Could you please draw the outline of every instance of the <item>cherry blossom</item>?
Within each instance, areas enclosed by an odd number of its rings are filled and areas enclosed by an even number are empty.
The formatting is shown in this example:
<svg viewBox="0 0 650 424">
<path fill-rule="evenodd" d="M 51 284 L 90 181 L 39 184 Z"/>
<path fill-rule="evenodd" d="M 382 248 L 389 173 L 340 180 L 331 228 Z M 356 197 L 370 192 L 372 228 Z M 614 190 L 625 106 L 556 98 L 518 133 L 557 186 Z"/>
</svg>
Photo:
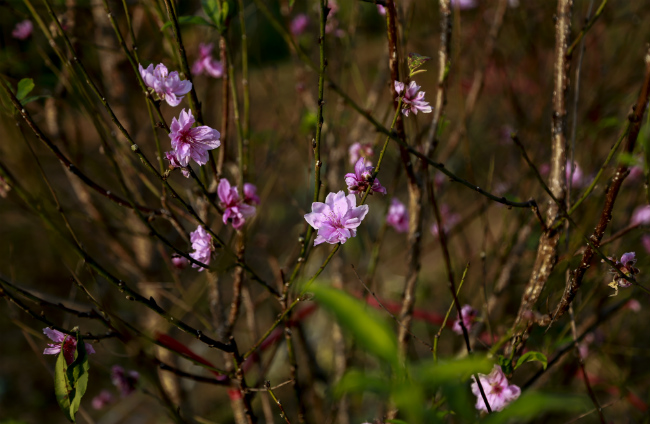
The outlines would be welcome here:
<svg viewBox="0 0 650 424">
<path fill-rule="evenodd" d="M 345 181 L 348 187 L 349 193 L 363 195 L 368 188 L 371 187 L 370 195 L 374 192 L 385 194 L 387 193 L 386 188 L 382 186 L 377 178 L 372 179 L 374 167 L 365 165 L 365 158 L 361 157 L 354 166 L 354 173 L 349 173 L 345 175 Z"/>
<path fill-rule="evenodd" d="M 419 91 L 421 87 L 416 84 L 415 81 L 411 81 L 410 85 L 405 89 L 404 83 L 395 80 L 395 89 L 398 95 L 404 92 L 402 103 L 402 113 L 408 117 L 411 112 L 417 115 L 418 111 L 425 113 L 431 113 L 432 109 L 428 102 L 424 100 L 425 92 Z"/>
<path fill-rule="evenodd" d="M 33 30 L 33 23 L 29 20 L 25 20 L 16 24 L 16 25 L 12 32 L 12 37 L 20 40 L 24 40 L 30 37 Z"/>
<path fill-rule="evenodd" d="M 209 159 L 208 151 L 217 148 L 221 145 L 219 131 L 206 126 L 191 127 L 195 122 L 191 109 L 186 112 L 184 108 L 179 115 L 179 119 L 173 118 L 170 128 L 171 132 L 169 134 L 173 151 L 165 153 L 166 157 L 170 162 L 171 166 L 175 167 L 179 166 L 183 167 L 187 167 L 191 158 L 199 165 L 203 165 L 207 163 Z"/>
<path fill-rule="evenodd" d="M 155 67 L 151 63 L 146 69 L 139 65 L 139 71 L 146 86 L 150 88 L 157 94 L 159 98 L 166 101 L 169 105 L 174 107 L 179 105 L 185 95 L 191 91 L 192 87 L 192 82 L 185 80 L 181 80 L 177 71 L 169 72 L 165 65 L 161 63 Z"/>
<path fill-rule="evenodd" d="M 474 309 L 471 305 L 464 305 L 461 309 L 462 321 L 467 331 L 470 331 L 475 321 L 478 311 Z M 463 333 L 459 318 L 457 318 L 453 324 L 452 329 L 455 333 L 459 334 L 463 334 Z"/>
<path fill-rule="evenodd" d="M 209 265 L 214 248 L 211 235 L 207 233 L 203 226 L 199 225 L 196 230 L 190 233 L 190 240 L 192 244 L 193 252 L 189 254 L 190 257 L 199 262 Z M 203 271 L 205 268 L 197 264 L 193 263 L 192 268 L 199 268 L 199 272 Z"/>
<path fill-rule="evenodd" d="M 224 224 L 231 223 L 233 227 L 238 230 L 242 228 L 246 219 L 252 217 L 256 211 L 255 207 L 244 202 L 244 200 L 240 198 L 237 187 L 232 187 L 227 179 L 222 178 L 219 183 L 217 190 L 221 205 L 224 209 L 223 217 L 222 218 Z"/>
<path fill-rule="evenodd" d="M 356 164 L 360 157 L 364 157 L 368 158 L 369 156 L 373 156 L 374 154 L 371 143 L 365 143 L 363 144 L 359 142 L 355 142 L 349 147 L 348 151 L 350 163 L 352 165 Z"/>
<path fill-rule="evenodd" d="M 352 194 L 347 195 L 342 191 L 335 193 L 329 193 L 324 202 L 312 202 L 312 212 L 304 216 L 306 221 L 319 232 L 314 242 L 314 246 L 318 245 L 324 242 L 331 244 L 344 243 L 350 238 L 356 236 L 356 229 L 367 214 L 369 209 L 368 205 L 356 206 L 356 197 Z"/>
<path fill-rule="evenodd" d="M 388 224 L 392 226 L 397 232 L 402 233 L 409 231 L 409 218 L 406 206 L 397 199 L 393 198 L 390 205 L 386 219 Z"/>
<path fill-rule="evenodd" d="M 56 343 L 48 344 L 48 348 L 44 350 L 43 354 L 50 355 L 58 355 L 63 347 L 64 357 L 68 366 L 73 363 L 77 345 L 77 341 L 75 337 L 50 328 L 44 328 L 43 333 Z M 85 341 L 85 349 L 88 354 L 94 354 L 95 352 L 93 346 Z"/>
<path fill-rule="evenodd" d="M 510 385 L 500 366 L 495 364 L 492 371 L 487 375 L 479 373 L 478 377 L 486 396 L 488 402 L 492 411 L 500 411 L 505 408 L 508 404 L 517 399 L 521 393 L 521 389 L 515 385 Z M 477 410 L 487 412 L 487 408 L 480 392 L 479 386 L 473 376 L 474 381 L 471 385 L 472 392 L 477 398 L 475 406 Z"/>
<path fill-rule="evenodd" d="M 200 42 L 199 47 L 199 57 L 194 63 L 192 67 L 192 73 L 196 75 L 206 74 L 215 78 L 221 78 L 224 73 L 224 67 L 222 62 L 213 58 L 212 51 L 214 46 L 213 43 L 204 44 Z"/>
</svg>

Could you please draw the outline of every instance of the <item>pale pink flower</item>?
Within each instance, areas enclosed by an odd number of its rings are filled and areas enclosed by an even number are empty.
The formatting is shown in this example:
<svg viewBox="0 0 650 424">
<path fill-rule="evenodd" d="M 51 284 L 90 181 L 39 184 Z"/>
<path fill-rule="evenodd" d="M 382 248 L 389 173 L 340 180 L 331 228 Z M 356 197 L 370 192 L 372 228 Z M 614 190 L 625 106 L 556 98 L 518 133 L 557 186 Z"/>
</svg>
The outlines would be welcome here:
<svg viewBox="0 0 650 424">
<path fill-rule="evenodd" d="M 451 3 L 452 7 L 457 7 L 461 10 L 465 10 L 475 8 L 479 5 L 478 4 L 477 0 L 451 0 Z"/>
<path fill-rule="evenodd" d="M 114 399 L 113 395 L 107 390 L 102 390 L 99 395 L 94 397 L 91 402 L 92 407 L 96 410 L 100 410 L 112 403 L 113 403 Z"/>
<path fill-rule="evenodd" d="M 204 264 L 209 265 L 214 248 L 211 235 L 207 233 L 203 226 L 199 225 L 196 230 L 190 233 L 190 240 L 192 244 L 192 249 L 195 250 L 188 255 L 192 258 Z M 192 268 L 199 268 L 199 272 L 203 271 L 205 268 L 197 264 L 193 263 Z"/>
<path fill-rule="evenodd" d="M 28 38 L 31 34 L 33 30 L 33 23 L 29 20 L 24 20 L 24 21 L 17 23 L 15 27 L 12 32 L 13 37 L 20 40 L 24 40 Z"/>
<path fill-rule="evenodd" d="M 583 172 L 575 160 L 573 163 L 575 167 L 573 170 L 569 161 L 568 160 L 565 169 L 566 177 L 567 181 L 571 181 L 572 188 L 578 188 L 583 186 L 585 181 L 584 180 Z"/>
<path fill-rule="evenodd" d="M 505 408 L 508 404 L 517 399 L 521 393 L 521 389 L 515 385 L 510 385 L 500 366 L 495 364 L 492 371 L 487 375 L 479 373 L 478 376 L 492 411 L 500 411 Z M 472 377 L 474 380 L 471 385 L 472 393 L 478 398 L 475 406 L 477 410 L 488 412 L 476 380 Z"/>
<path fill-rule="evenodd" d="M 199 46 L 199 58 L 194 63 L 192 67 L 192 73 L 196 75 L 200 75 L 204 73 L 215 78 L 221 78 L 224 73 L 224 67 L 222 62 L 213 58 L 212 53 L 211 53 L 214 46 L 213 43 L 206 44 L 200 43 Z"/>
<path fill-rule="evenodd" d="M 339 22 L 336 16 L 337 12 L 338 14 L 339 6 L 335 0 L 328 0 L 328 6 L 330 10 L 328 14 L 327 19 L 325 30 L 326 34 L 332 34 L 340 38 L 345 35 L 345 31 L 339 28 Z"/>
<path fill-rule="evenodd" d="M 317 202 L 312 202 L 312 212 L 304 216 L 306 221 L 319 232 L 314 242 L 314 246 L 318 245 L 324 242 L 331 244 L 344 243 L 350 238 L 356 236 L 356 229 L 367 214 L 369 209 L 368 205 L 356 206 L 356 197 L 352 194 L 346 195 L 342 190 L 337 193 L 329 193 L 325 199 L 325 203 Z"/>
<path fill-rule="evenodd" d="M 178 161 L 176 157 L 176 153 L 173 151 L 169 151 L 164 153 L 165 155 L 165 159 L 169 161 L 170 163 L 168 168 L 172 170 L 176 168 L 181 168 L 182 173 L 185 178 L 189 178 L 190 177 L 190 173 L 187 167 L 182 167 Z"/>
<path fill-rule="evenodd" d="M 224 224 L 227 224 L 229 220 L 233 227 L 238 230 L 242 228 L 246 219 L 251 217 L 255 214 L 256 210 L 254 206 L 247 204 L 240 198 L 237 187 L 232 187 L 227 179 L 222 178 L 219 183 L 217 190 L 221 205 L 224 209 L 224 211 L 222 219 Z"/>
<path fill-rule="evenodd" d="M 366 143 L 354 142 L 349 148 L 348 152 L 349 154 L 350 164 L 356 164 L 360 157 L 365 157 L 367 158 L 374 155 L 373 149 L 371 143 Z"/>
<path fill-rule="evenodd" d="M 172 265 L 176 268 L 180 270 L 184 269 L 188 266 L 189 262 L 190 261 L 186 258 L 177 254 L 173 254 L 171 258 Z"/>
<path fill-rule="evenodd" d="M 207 126 L 192 127 L 195 121 L 192 114 L 191 109 L 187 112 L 183 109 L 179 116 L 179 120 L 173 118 L 170 128 L 171 132 L 169 134 L 173 151 L 166 152 L 166 156 L 173 166 L 188 167 L 190 158 L 199 165 L 203 165 L 207 163 L 209 159 L 208 151 L 217 148 L 221 145 L 220 140 L 220 132 Z M 175 157 L 175 162 L 169 158 L 170 157 Z"/>
<path fill-rule="evenodd" d="M 631 166 L 628 178 L 629 179 L 635 181 L 641 179 L 644 175 L 644 167 L 641 165 L 636 165 L 632 167 Z"/>
<path fill-rule="evenodd" d="M 461 309 L 462 322 L 469 333 L 477 317 L 478 311 L 474 309 L 471 305 L 464 305 Z M 455 322 L 454 322 L 451 330 L 458 334 L 463 334 L 462 328 L 460 324 L 460 319 L 456 318 Z"/>
<path fill-rule="evenodd" d="M 636 313 L 638 313 L 641 311 L 642 307 L 641 303 L 637 300 L 635 299 L 631 299 L 626 303 L 625 307 Z"/>
<path fill-rule="evenodd" d="M 260 199 L 257 194 L 257 190 L 256 186 L 250 183 L 245 183 L 243 187 L 244 197 L 244 203 L 251 205 L 260 205 Z"/>
<path fill-rule="evenodd" d="M 291 33 L 295 36 L 299 36 L 304 33 L 307 28 L 309 24 L 309 16 L 303 13 L 299 13 L 292 20 L 290 24 L 290 29 Z"/>
<path fill-rule="evenodd" d="M 365 165 L 365 158 L 361 157 L 354 166 L 354 173 L 349 173 L 345 175 L 345 181 L 348 187 L 349 193 L 353 194 L 358 193 L 360 196 L 364 194 L 367 189 L 371 186 L 370 195 L 374 192 L 385 194 L 387 193 L 386 188 L 382 186 L 377 178 L 372 179 L 372 176 L 374 167 Z M 370 182 L 372 180 L 372 185 Z"/>
<path fill-rule="evenodd" d="M 650 205 L 643 205 L 637 207 L 633 212 L 631 220 L 631 225 L 646 225 L 650 224 Z"/>
<path fill-rule="evenodd" d="M 74 356 L 76 351 L 77 343 L 76 337 L 63 333 L 57 330 L 46 327 L 43 329 L 43 333 L 55 343 L 47 345 L 49 346 L 44 350 L 43 354 L 50 355 L 59 355 L 63 346 L 63 352 L 67 365 L 71 365 L 74 360 Z M 93 346 L 85 341 L 85 349 L 88 354 L 94 354 L 95 352 Z"/>
<path fill-rule="evenodd" d="M 425 113 L 431 113 L 432 109 L 428 102 L 424 100 L 425 92 L 419 91 L 421 87 L 416 84 L 415 81 L 411 81 L 410 85 L 405 89 L 404 83 L 398 81 L 394 81 L 396 91 L 399 96 L 403 91 L 404 93 L 402 101 L 402 113 L 408 117 L 411 112 L 417 115 L 418 111 Z"/>
<path fill-rule="evenodd" d="M 398 198 L 393 198 L 390 205 L 387 216 L 387 223 L 393 227 L 397 232 L 402 233 L 409 231 L 409 218 L 406 206 L 397 199 Z"/>
<path fill-rule="evenodd" d="M 384 16 L 386 15 L 386 11 L 384 6 L 377 4 L 377 9 L 378 13 L 382 16 Z"/>
<path fill-rule="evenodd" d="M 139 65 L 139 71 L 146 86 L 152 89 L 159 97 L 167 102 L 171 106 L 175 106 L 179 105 L 185 95 L 191 91 L 192 87 L 192 83 L 187 80 L 181 80 L 177 70 L 169 73 L 167 68 L 162 63 L 157 65 L 154 70 L 153 64 L 150 64 L 146 69 Z"/>
<path fill-rule="evenodd" d="M 136 389 L 136 387 L 140 377 L 139 372 L 132 370 L 127 373 L 124 368 L 118 365 L 113 365 L 111 372 L 111 380 L 113 384 L 117 387 L 120 393 L 121 397 L 126 397 L 133 393 Z"/>
<path fill-rule="evenodd" d="M 450 208 L 447 204 L 443 204 L 440 208 L 440 215 L 444 231 L 447 233 L 461 220 L 461 216 L 457 213 L 452 213 Z M 434 222 L 431 227 L 431 232 L 433 236 L 438 236 L 439 230 L 437 222 Z"/>
<path fill-rule="evenodd" d="M 11 188 L 7 182 L 0 176 L 0 197 L 5 198 L 7 197 L 8 193 L 11 189 Z"/>
<path fill-rule="evenodd" d="M 628 277 L 634 280 L 634 276 L 640 272 L 640 270 L 634 267 L 636 261 L 635 252 L 629 252 L 622 255 L 619 262 L 615 257 L 609 259 L 615 262 L 615 269 L 610 269 L 610 271 L 614 276 L 613 278 L 614 282 L 618 284 L 618 287 L 625 288 L 629 287 L 633 284 L 631 282 L 621 277 L 619 271 Z"/>
</svg>

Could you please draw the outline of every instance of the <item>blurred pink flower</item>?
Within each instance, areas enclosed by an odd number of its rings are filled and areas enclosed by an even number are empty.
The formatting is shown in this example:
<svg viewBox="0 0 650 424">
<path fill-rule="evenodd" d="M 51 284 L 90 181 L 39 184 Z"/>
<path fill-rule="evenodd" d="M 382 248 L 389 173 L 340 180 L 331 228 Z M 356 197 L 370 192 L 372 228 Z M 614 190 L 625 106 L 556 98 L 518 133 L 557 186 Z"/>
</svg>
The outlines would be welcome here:
<svg viewBox="0 0 650 424">
<path fill-rule="evenodd" d="M 384 6 L 377 4 L 377 9 L 378 13 L 382 16 L 384 16 L 386 15 L 386 11 Z"/>
<path fill-rule="evenodd" d="M 643 246 L 646 251 L 646 253 L 650 254 L 650 234 L 645 234 L 641 237 L 641 241 Z"/>
<path fill-rule="evenodd" d="M 443 204 L 440 208 L 441 219 L 445 233 L 449 232 L 461 219 L 461 216 L 457 213 L 452 213 L 450 208 L 447 204 Z M 433 236 L 438 236 L 439 229 L 437 222 L 432 224 L 431 228 L 431 232 Z"/>
<path fill-rule="evenodd" d="M 347 173 L 345 176 L 345 181 L 348 187 L 349 193 L 363 195 L 370 185 L 370 180 L 371 180 L 374 167 L 365 165 L 365 158 L 361 157 L 356 163 L 354 167 L 354 173 Z M 387 193 L 386 188 L 382 186 L 378 179 L 373 179 L 370 194 L 374 192 L 385 194 Z"/>
<path fill-rule="evenodd" d="M 594 342 L 595 338 L 594 333 L 589 333 L 585 335 L 585 337 L 581 340 L 583 341 L 578 344 L 578 350 L 580 354 L 580 355 L 583 359 L 587 357 L 589 353 L 589 346 Z"/>
<path fill-rule="evenodd" d="M 187 112 L 183 109 L 179 116 L 179 120 L 173 118 L 170 128 L 170 136 L 173 152 L 166 152 L 166 156 L 172 165 L 185 167 L 189 165 L 190 158 L 194 160 L 198 165 L 203 165 L 209 161 L 208 151 L 219 147 L 221 143 L 219 139 L 220 132 L 207 126 L 192 127 L 195 121 L 190 110 Z M 169 158 L 170 157 L 175 157 L 175 162 Z"/>
<path fill-rule="evenodd" d="M 8 193 L 11 189 L 11 188 L 7 182 L 0 176 L 0 197 L 5 198 L 7 197 Z"/>
<path fill-rule="evenodd" d="M 350 238 L 356 236 L 356 229 L 367 214 L 369 209 L 368 205 L 356 206 L 356 198 L 353 194 L 345 195 L 342 190 L 337 193 L 329 193 L 325 199 L 325 203 L 317 202 L 312 202 L 312 212 L 304 216 L 306 221 L 315 229 L 319 231 L 314 243 L 314 247 L 324 242 L 331 244 L 344 243 Z"/>
<path fill-rule="evenodd" d="M 260 199 L 257 194 L 257 190 L 256 186 L 250 183 L 245 183 L 243 187 L 244 197 L 244 203 L 251 205 L 260 205 Z"/>
<path fill-rule="evenodd" d="M 215 78 L 221 78 L 224 73 L 224 67 L 221 61 L 215 60 L 212 56 L 213 43 L 206 44 L 200 43 L 199 46 L 199 58 L 194 63 L 192 67 L 192 73 L 196 75 L 200 75 L 204 73 Z"/>
<path fill-rule="evenodd" d="M 500 366 L 495 364 L 489 375 L 479 373 L 478 376 L 485 393 L 488 402 L 492 411 L 501 411 L 510 403 L 518 398 L 521 392 L 520 388 L 515 385 L 510 385 Z M 477 410 L 487 412 L 487 408 L 481 394 L 476 380 L 472 377 L 474 380 L 471 385 L 472 393 L 478 398 L 475 406 Z"/>
<path fill-rule="evenodd" d="M 96 410 L 100 410 L 112 403 L 113 403 L 114 399 L 113 395 L 107 390 L 102 390 L 99 395 L 95 396 L 92 400 L 91 405 Z"/>
<path fill-rule="evenodd" d="M 640 302 L 635 299 L 631 299 L 626 303 L 625 307 L 636 313 L 640 312 L 642 310 L 642 306 Z"/>
<path fill-rule="evenodd" d="M 17 23 L 15 27 L 12 32 L 13 37 L 20 40 L 24 40 L 28 38 L 31 34 L 33 30 L 33 23 L 29 20 L 24 20 L 24 21 Z"/>
<path fill-rule="evenodd" d="M 643 205 L 637 207 L 633 212 L 631 220 L 631 225 L 646 225 L 650 224 L 650 205 Z"/>
<path fill-rule="evenodd" d="M 477 0 L 451 0 L 452 7 L 457 7 L 461 10 L 476 8 L 478 4 Z"/>
<path fill-rule="evenodd" d="M 372 146 L 370 143 L 365 143 L 363 144 L 359 142 L 355 142 L 350 146 L 348 151 L 349 155 L 350 164 L 356 164 L 360 157 L 366 157 L 373 156 L 374 154 Z"/>
<path fill-rule="evenodd" d="M 307 28 L 309 24 L 309 16 L 303 13 L 299 13 L 292 20 L 290 24 L 290 29 L 291 33 L 295 36 L 299 36 L 304 33 Z"/>
<path fill-rule="evenodd" d="M 111 372 L 111 380 L 113 384 L 117 387 L 120 393 L 121 397 L 126 397 L 133 393 L 136 389 L 136 386 L 139 380 L 140 376 L 138 372 L 132 370 L 127 373 L 124 368 L 118 365 L 113 365 Z"/>
<path fill-rule="evenodd" d="M 584 186 L 584 178 L 583 173 L 577 162 L 573 161 L 575 168 L 573 171 L 569 161 L 568 160 L 565 169 L 566 177 L 567 181 L 571 181 L 572 188 L 578 188 Z"/>
<path fill-rule="evenodd" d="M 415 81 L 411 81 L 410 85 L 405 89 L 404 83 L 395 80 L 395 89 L 398 95 L 404 92 L 403 98 L 402 113 L 408 117 L 410 112 L 412 112 L 417 115 L 418 111 L 425 113 L 431 113 L 432 109 L 428 102 L 427 103 L 424 99 L 425 92 L 419 92 L 421 86 L 416 85 Z"/>
<path fill-rule="evenodd" d="M 643 165 L 636 165 L 630 168 L 630 172 L 628 178 L 631 180 L 635 181 L 641 179 L 644 175 L 644 169 Z"/>
<path fill-rule="evenodd" d="M 212 253 L 214 249 L 211 235 L 207 233 L 203 226 L 199 225 L 196 230 L 190 233 L 190 240 L 192 244 L 192 249 L 195 250 L 188 255 L 192 258 L 204 264 L 209 265 Z M 199 268 L 199 272 L 203 271 L 205 268 L 193 263 L 191 268 Z"/>
<path fill-rule="evenodd" d="M 328 0 L 328 6 L 330 10 L 328 14 L 325 30 L 326 34 L 332 34 L 340 38 L 345 35 L 345 31 L 339 28 L 339 22 L 336 16 L 337 12 L 338 14 L 339 6 L 335 0 Z"/>
<path fill-rule="evenodd" d="M 47 345 L 49 346 L 44 350 L 43 354 L 50 355 L 57 355 L 61 352 L 61 348 L 63 347 L 64 355 L 67 365 L 70 365 L 74 360 L 74 356 L 77 345 L 77 341 L 75 337 L 47 327 L 43 329 L 43 333 L 55 343 Z M 84 342 L 85 347 L 87 354 L 94 354 L 95 352 L 91 344 Z"/>
<path fill-rule="evenodd" d="M 478 311 L 474 309 L 471 305 L 464 305 L 461 309 L 462 322 L 467 330 L 469 332 L 473 325 L 477 315 Z M 463 334 L 462 328 L 460 324 L 460 319 L 456 318 L 455 322 L 454 322 L 451 330 L 458 334 Z"/>
<path fill-rule="evenodd" d="M 392 226 L 397 232 L 402 233 L 409 231 L 409 219 L 406 206 L 402 203 L 396 198 L 393 198 L 390 205 L 386 219 L 388 224 Z"/>
<path fill-rule="evenodd" d="M 635 252 L 629 252 L 622 255 L 619 262 L 616 257 L 612 257 L 609 259 L 615 262 L 615 269 L 611 267 L 610 271 L 613 275 L 613 282 L 609 285 L 616 290 L 616 295 L 618 292 L 618 287 L 627 288 L 631 286 L 633 283 L 620 276 L 619 271 L 628 277 L 634 280 L 636 275 L 641 271 L 634 267 L 636 261 Z"/>
<path fill-rule="evenodd" d="M 190 261 L 186 258 L 177 254 L 173 254 L 171 258 L 172 265 L 176 268 L 180 270 L 182 270 L 186 268 Z"/>
<path fill-rule="evenodd" d="M 177 71 L 169 72 L 165 65 L 161 64 L 156 65 L 155 70 L 152 63 L 145 69 L 139 64 L 139 71 L 146 86 L 154 90 L 157 95 L 171 106 L 176 106 L 180 104 L 185 94 L 191 91 L 192 83 L 186 80 L 181 80 Z"/>
<path fill-rule="evenodd" d="M 237 187 L 232 187 L 227 179 L 222 178 L 219 183 L 217 190 L 221 205 L 224 209 L 222 220 L 225 225 L 230 221 L 233 227 L 238 230 L 242 228 L 246 219 L 252 217 L 256 211 L 255 207 L 245 203 L 240 197 L 238 193 Z"/>
</svg>

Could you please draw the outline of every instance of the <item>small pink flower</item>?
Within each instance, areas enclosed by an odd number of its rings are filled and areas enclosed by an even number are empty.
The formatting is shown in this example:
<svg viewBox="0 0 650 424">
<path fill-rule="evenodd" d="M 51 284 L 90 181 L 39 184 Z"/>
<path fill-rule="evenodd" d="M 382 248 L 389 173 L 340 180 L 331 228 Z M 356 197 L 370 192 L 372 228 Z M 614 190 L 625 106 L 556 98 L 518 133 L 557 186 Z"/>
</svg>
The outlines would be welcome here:
<svg viewBox="0 0 650 424">
<path fill-rule="evenodd" d="M 491 373 L 487 375 L 479 373 L 478 376 L 492 411 L 501 411 L 510 403 L 518 398 L 521 392 L 520 388 L 515 385 L 510 385 L 500 366 L 495 364 Z M 474 380 L 471 385 L 472 393 L 478 398 L 475 406 L 477 410 L 488 412 L 476 380 L 472 377 Z"/>
<path fill-rule="evenodd" d="M 206 126 L 192 127 L 195 121 L 192 114 L 191 109 L 187 112 L 183 109 L 179 116 L 179 119 L 173 118 L 170 128 L 171 132 L 169 134 L 173 151 L 167 152 L 165 154 L 171 165 L 175 166 L 188 167 L 190 158 L 200 165 L 204 165 L 209 161 L 208 151 L 217 148 L 221 145 L 219 131 Z"/>
<path fill-rule="evenodd" d="M 578 188 L 583 186 L 585 181 L 584 180 L 583 172 L 575 160 L 574 163 L 575 169 L 572 170 L 571 164 L 568 160 L 565 169 L 566 177 L 567 181 L 571 181 L 572 188 Z"/>
<path fill-rule="evenodd" d="M 452 213 L 450 208 L 447 204 L 443 204 L 440 208 L 441 219 L 444 231 L 447 233 L 461 220 L 461 216 L 457 213 Z M 437 222 L 432 224 L 431 228 L 431 232 L 433 236 L 438 236 L 439 229 Z"/>
<path fill-rule="evenodd" d="M 638 300 L 634 299 L 630 299 L 626 304 L 625 307 L 636 313 L 637 313 L 641 312 L 642 306 Z"/>
<path fill-rule="evenodd" d="M 215 78 L 221 78 L 224 73 L 224 67 L 222 62 L 213 58 L 212 53 L 213 43 L 206 44 L 200 43 L 199 46 L 199 57 L 192 67 L 192 73 L 196 75 L 200 75 L 204 73 Z"/>
<path fill-rule="evenodd" d="M 345 175 L 345 180 L 348 187 L 349 193 L 353 194 L 358 193 L 360 196 L 364 194 L 370 185 L 371 189 L 370 195 L 374 192 L 385 194 L 387 193 L 386 189 L 382 186 L 377 178 L 372 179 L 372 185 L 370 182 L 373 173 L 374 167 L 365 165 L 365 158 L 361 157 L 354 166 L 354 173 L 349 173 Z"/>
<path fill-rule="evenodd" d="M 461 309 L 462 322 L 469 333 L 477 317 L 478 311 L 474 309 L 471 305 L 464 305 Z M 459 334 L 463 334 L 462 328 L 460 324 L 460 319 L 457 318 L 453 324 L 452 329 L 455 333 Z"/>
<path fill-rule="evenodd" d="M 169 73 L 167 68 L 162 63 L 157 65 L 154 70 L 153 64 L 150 64 L 146 69 L 139 65 L 139 71 L 146 86 L 150 88 L 162 99 L 166 101 L 169 105 L 174 107 L 180 104 L 184 96 L 192 90 L 192 82 L 185 80 L 181 80 L 177 70 Z"/>
<path fill-rule="evenodd" d="M 172 265 L 176 268 L 180 270 L 184 269 L 188 266 L 189 262 L 190 261 L 186 258 L 177 254 L 173 254 L 171 258 Z"/>
<path fill-rule="evenodd" d="M 178 161 L 176 157 L 176 153 L 173 151 L 169 151 L 164 153 L 165 155 L 165 159 L 169 161 L 169 169 L 172 170 L 177 168 L 181 168 L 182 173 L 185 178 L 189 178 L 190 177 L 190 173 L 187 167 L 182 167 Z"/>
<path fill-rule="evenodd" d="M 203 226 L 199 225 L 196 230 L 190 233 L 190 240 L 192 244 L 192 249 L 195 250 L 188 255 L 192 258 L 204 264 L 209 265 L 214 248 L 211 235 L 207 233 Z M 203 271 L 205 268 L 193 263 L 192 268 L 199 268 L 199 272 Z"/>
<path fill-rule="evenodd" d="M 17 23 L 15 27 L 12 32 L 12 36 L 17 39 L 22 40 L 29 38 L 33 30 L 33 23 L 29 20 L 24 20 L 24 21 Z"/>
<path fill-rule="evenodd" d="M 244 203 L 251 205 L 260 205 L 260 199 L 257 194 L 257 190 L 256 186 L 250 183 L 244 183 L 243 189 L 244 195 Z"/>
<path fill-rule="evenodd" d="M 93 408 L 96 410 L 100 410 L 112 403 L 113 403 L 114 399 L 113 395 L 107 390 L 102 390 L 99 395 L 98 395 L 93 398 L 91 403 Z"/>
<path fill-rule="evenodd" d="M 377 4 L 377 9 L 378 13 L 382 16 L 384 16 L 386 15 L 386 11 L 384 6 Z"/>
<path fill-rule="evenodd" d="M 290 24 L 290 29 L 291 33 L 295 36 L 299 36 L 304 33 L 307 28 L 309 24 L 309 16 L 303 13 L 300 13 L 293 18 Z"/>
<path fill-rule="evenodd" d="M 406 206 L 394 197 L 391 201 L 391 204 L 388 211 L 387 219 L 387 223 L 393 227 L 397 232 L 401 233 L 408 232 L 409 228 L 409 219 Z"/>
<path fill-rule="evenodd" d="M 637 207 L 634 211 L 631 220 L 631 225 L 646 225 L 650 224 L 650 205 L 643 205 Z"/>
<path fill-rule="evenodd" d="M 396 91 L 399 96 L 403 91 L 404 93 L 402 101 L 402 113 L 408 117 L 411 112 L 417 115 L 418 111 L 425 113 L 431 113 L 432 109 L 428 102 L 427 103 L 424 99 L 425 92 L 421 92 L 419 91 L 421 87 L 416 84 L 415 81 L 411 81 L 410 85 L 405 89 L 404 83 L 398 81 L 394 81 Z"/>
<path fill-rule="evenodd" d="M 611 268 L 609 273 L 613 274 L 613 282 L 609 285 L 618 292 L 618 287 L 627 288 L 631 286 L 633 283 L 620 276 L 619 271 L 633 280 L 635 279 L 635 275 L 639 274 L 640 270 L 634 267 L 636 261 L 635 252 L 629 252 L 622 255 L 619 262 L 615 257 L 611 257 L 610 260 L 615 261 L 615 268 Z"/>
<path fill-rule="evenodd" d="M 120 392 L 121 397 L 126 397 L 133 393 L 136 389 L 137 384 L 139 380 L 140 376 L 138 372 L 132 370 L 127 373 L 124 368 L 118 365 L 113 365 L 111 372 L 111 380 L 113 384 L 117 387 Z"/>
<path fill-rule="evenodd" d="M 352 165 L 356 164 L 360 157 L 364 157 L 368 158 L 369 156 L 373 156 L 374 154 L 371 143 L 365 143 L 363 144 L 359 142 L 355 142 L 350 146 L 348 151 L 349 155 L 350 163 Z"/>
<path fill-rule="evenodd" d="M 44 350 L 43 354 L 50 355 L 58 355 L 63 347 L 64 357 L 68 366 L 73 363 L 77 345 L 77 341 L 75 337 L 47 327 L 43 329 L 43 333 L 55 343 L 47 345 L 49 346 Z M 95 353 L 93 346 L 85 341 L 84 345 L 87 353 L 91 355 Z"/>
<path fill-rule="evenodd" d="M 356 229 L 367 214 L 369 209 L 368 205 L 356 206 L 356 198 L 353 194 L 345 195 L 342 190 L 337 193 L 329 193 L 325 199 L 325 203 L 317 202 L 312 202 L 312 212 L 304 216 L 306 221 L 319 232 L 314 242 L 314 246 L 318 245 L 324 242 L 331 244 L 344 243 L 350 238 L 356 236 Z"/>
<path fill-rule="evenodd" d="M 232 187 L 227 179 L 222 178 L 219 183 L 217 190 L 221 205 L 224 209 L 222 220 L 225 225 L 230 221 L 234 229 L 238 230 L 242 228 L 246 219 L 252 217 L 256 211 L 255 207 L 245 203 L 240 197 L 238 193 L 237 187 Z"/>
</svg>

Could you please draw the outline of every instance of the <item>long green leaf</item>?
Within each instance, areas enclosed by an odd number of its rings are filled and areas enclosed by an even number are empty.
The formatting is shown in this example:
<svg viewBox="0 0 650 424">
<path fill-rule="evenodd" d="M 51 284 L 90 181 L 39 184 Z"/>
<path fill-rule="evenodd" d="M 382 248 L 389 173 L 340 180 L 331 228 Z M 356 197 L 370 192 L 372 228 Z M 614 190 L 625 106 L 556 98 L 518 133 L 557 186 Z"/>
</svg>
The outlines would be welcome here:
<svg viewBox="0 0 650 424">
<path fill-rule="evenodd" d="M 537 361 L 541 363 L 544 369 L 546 369 L 548 361 L 546 356 L 540 352 L 530 351 L 521 356 L 518 360 L 515 366 L 515 369 L 519 368 L 522 364 L 526 362 Z"/>
<path fill-rule="evenodd" d="M 79 332 L 77 332 L 77 347 L 74 360 L 68 367 L 64 355 L 64 349 L 62 348 L 57 360 L 55 367 L 55 395 L 59 404 L 67 419 L 74 423 L 76 414 L 79 409 L 82 398 L 86 391 L 88 383 L 89 369 L 88 355 L 85 348 L 85 344 L 81 338 Z"/>
<path fill-rule="evenodd" d="M 24 78 L 19 81 L 17 86 L 16 97 L 19 101 L 20 100 L 26 97 L 33 89 L 35 85 L 32 79 L 30 78 Z"/>
</svg>

